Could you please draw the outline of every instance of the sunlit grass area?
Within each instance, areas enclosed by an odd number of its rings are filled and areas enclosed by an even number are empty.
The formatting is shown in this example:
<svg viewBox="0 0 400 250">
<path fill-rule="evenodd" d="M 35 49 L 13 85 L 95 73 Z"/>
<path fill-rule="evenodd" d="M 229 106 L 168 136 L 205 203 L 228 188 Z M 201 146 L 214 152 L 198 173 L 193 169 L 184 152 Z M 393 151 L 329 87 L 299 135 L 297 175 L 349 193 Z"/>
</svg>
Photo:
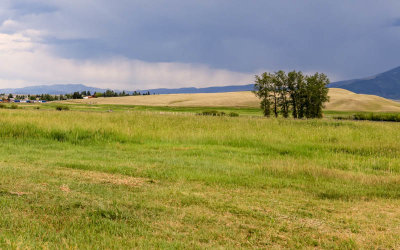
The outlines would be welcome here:
<svg viewBox="0 0 400 250">
<path fill-rule="evenodd" d="M 308 247 L 331 248 L 398 248 L 400 244 L 400 174 L 400 124 L 362 121 L 315 120 L 267 119 L 253 115 L 256 109 L 234 109 L 241 117 L 214 117 L 193 115 L 205 108 L 177 108 L 176 113 L 154 107 L 70 105 L 70 111 L 56 111 L 52 104 L 36 109 L 32 106 L 20 106 L 24 109 L 0 109 L 0 247 L 25 248 L 157 248 L 235 248 Z"/>
</svg>

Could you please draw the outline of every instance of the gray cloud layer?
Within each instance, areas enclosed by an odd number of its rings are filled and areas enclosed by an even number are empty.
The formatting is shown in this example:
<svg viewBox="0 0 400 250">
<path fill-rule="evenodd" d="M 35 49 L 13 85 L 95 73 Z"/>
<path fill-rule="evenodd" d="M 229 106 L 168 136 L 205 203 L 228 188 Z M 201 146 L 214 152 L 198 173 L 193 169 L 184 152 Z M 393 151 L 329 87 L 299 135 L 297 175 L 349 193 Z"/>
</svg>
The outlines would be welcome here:
<svg viewBox="0 0 400 250">
<path fill-rule="evenodd" d="M 78 61 L 90 61 L 94 64 L 111 58 L 156 63 L 163 62 L 196 65 L 202 65 L 202 72 L 206 74 L 204 67 L 219 69 L 251 75 L 264 70 L 291 69 L 326 72 L 336 80 L 369 75 L 400 65 L 400 24 L 400 2 L 396 0 L 377 1 L 373 0 L 344 0 L 330 1 L 308 0 L 299 1 L 279 0 L 270 1 L 260 0 L 249 1 L 235 0 L 154 0 L 150 1 L 134 0 L 120 0 L 116 1 L 102 0 L 38 0 L 34 1 L 8 0 L 1 3 L 0 20 L 3 24 L 0 32 L 10 34 L 21 33 L 37 46 L 46 46 L 45 52 L 54 57 Z M 187 84 L 176 82 L 174 86 Z M 201 80 L 213 81 L 212 77 Z M 210 82 L 199 82 L 199 86 Z"/>
</svg>

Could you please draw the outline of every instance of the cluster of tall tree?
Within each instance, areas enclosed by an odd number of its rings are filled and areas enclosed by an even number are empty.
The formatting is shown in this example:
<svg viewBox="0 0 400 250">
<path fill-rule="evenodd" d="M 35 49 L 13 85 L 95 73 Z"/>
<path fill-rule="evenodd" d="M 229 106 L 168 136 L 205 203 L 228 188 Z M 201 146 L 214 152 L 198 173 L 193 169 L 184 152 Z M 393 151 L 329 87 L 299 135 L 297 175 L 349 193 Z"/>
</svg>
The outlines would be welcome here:
<svg viewBox="0 0 400 250">
<path fill-rule="evenodd" d="M 324 74 L 320 73 L 316 73 L 313 75 L 305 75 L 300 71 L 294 71 L 287 73 L 282 70 L 274 73 L 265 72 L 259 76 L 256 74 L 255 87 L 254 93 L 261 99 L 261 107 L 265 116 L 269 117 L 273 114 L 276 118 L 280 113 L 283 117 L 288 118 L 291 112 L 293 118 L 322 118 L 322 111 L 325 102 L 329 101 L 327 84 L 329 84 L 329 78 Z"/>
</svg>

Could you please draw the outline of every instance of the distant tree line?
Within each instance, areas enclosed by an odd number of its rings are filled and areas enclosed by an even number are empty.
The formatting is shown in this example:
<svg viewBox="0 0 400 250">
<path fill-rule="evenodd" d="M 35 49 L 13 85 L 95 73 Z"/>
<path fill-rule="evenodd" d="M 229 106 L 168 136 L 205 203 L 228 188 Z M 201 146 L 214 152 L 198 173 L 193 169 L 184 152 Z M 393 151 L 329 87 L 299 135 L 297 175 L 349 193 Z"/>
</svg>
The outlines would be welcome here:
<svg viewBox="0 0 400 250">
<path fill-rule="evenodd" d="M 8 94 L 7 98 L 3 98 L 3 99 L 12 100 L 10 99 L 21 100 L 41 100 L 50 101 L 61 100 L 65 100 L 64 96 L 63 95 L 55 96 L 57 95 L 43 94 L 29 95 L 31 94 L 25 95 L 18 95 Z M 0 94 L 0 96 L 5 96 L 5 94 Z"/>
<path fill-rule="evenodd" d="M 75 92 L 71 94 L 67 94 L 66 97 L 68 99 L 84 99 L 82 98 L 86 96 L 101 97 L 113 97 L 130 96 L 129 92 L 121 91 L 123 92 L 116 92 L 112 90 L 107 90 L 104 92 L 95 92 L 94 91 L 93 96 L 90 91 Z M 142 93 L 135 91 L 131 94 L 134 96 L 141 95 L 150 95 L 150 93 L 149 91 Z"/>
<path fill-rule="evenodd" d="M 313 75 L 305 75 L 300 71 L 293 71 L 286 74 L 283 70 L 273 73 L 266 72 L 260 75 L 261 76 L 256 75 L 254 94 L 261 99 L 261 107 L 265 116 L 269 117 L 273 114 L 276 118 L 280 114 L 287 119 L 291 112 L 292 118 L 322 118 L 322 111 L 325 102 L 329 101 L 327 84 L 329 84 L 329 78 L 324 74 L 320 73 L 316 73 Z"/>
<path fill-rule="evenodd" d="M 121 92 L 116 92 L 112 90 L 107 90 L 103 93 L 99 92 L 94 92 L 93 95 L 90 91 L 74 92 L 69 94 L 61 95 L 40 94 L 32 95 L 14 95 L 10 93 L 7 97 L 4 93 L 0 95 L 0 99 L 2 98 L 10 100 L 10 99 L 21 100 L 26 100 L 24 99 L 33 100 L 39 100 L 52 101 L 72 99 L 83 99 L 83 98 L 88 96 L 97 97 L 116 97 L 127 96 L 134 95 L 132 96 L 145 95 L 151 95 L 150 91 L 142 92 L 135 91 L 131 93 L 123 91 Z"/>
</svg>

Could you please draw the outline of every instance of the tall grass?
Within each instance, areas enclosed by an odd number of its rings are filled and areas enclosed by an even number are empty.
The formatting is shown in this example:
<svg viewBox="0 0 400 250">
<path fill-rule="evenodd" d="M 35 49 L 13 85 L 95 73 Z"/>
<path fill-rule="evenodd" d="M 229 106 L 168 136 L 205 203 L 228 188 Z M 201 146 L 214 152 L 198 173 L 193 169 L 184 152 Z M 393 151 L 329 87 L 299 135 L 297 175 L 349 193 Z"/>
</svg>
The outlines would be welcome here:
<svg viewBox="0 0 400 250">
<path fill-rule="evenodd" d="M 21 108 L 16 104 L 13 104 L 7 105 L 3 103 L 0 103 L 0 109 L 17 109 Z"/>
<path fill-rule="evenodd" d="M 217 117 L 175 115 L 136 111 L 107 113 L 101 112 L 59 112 L 53 110 L 1 109 L 0 117 L 0 248 L 57 248 L 271 248 L 362 248 L 366 247 L 397 248 L 400 234 L 398 212 L 400 192 L 399 180 L 400 168 L 400 124 L 325 120 L 292 120 L 221 116 Z"/>
<path fill-rule="evenodd" d="M 362 120 L 379 121 L 383 121 L 400 122 L 400 114 L 398 113 L 359 113 L 354 115 L 354 120 Z"/>
<path fill-rule="evenodd" d="M 377 121 L 396 122 L 400 122 L 400 113 L 364 113 L 366 112 L 353 114 L 351 112 L 347 112 L 347 113 L 336 115 L 338 114 L 335 114 L 331 117 L 338 120 L 360 120 L 365 121 L 363 120 L 370 121 Z"/>
</svg>

